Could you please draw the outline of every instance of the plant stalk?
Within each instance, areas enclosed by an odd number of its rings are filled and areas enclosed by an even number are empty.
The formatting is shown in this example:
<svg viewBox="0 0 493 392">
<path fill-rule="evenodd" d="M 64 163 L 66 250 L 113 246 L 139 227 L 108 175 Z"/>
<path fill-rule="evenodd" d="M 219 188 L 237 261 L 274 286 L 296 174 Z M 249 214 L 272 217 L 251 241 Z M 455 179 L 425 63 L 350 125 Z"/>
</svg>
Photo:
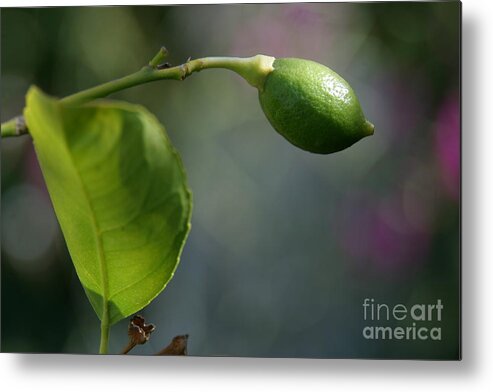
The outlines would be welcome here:
<svg viewBox="0 0 493 392">
<path fill-rule="evenodd" d="M 136 343 L 134 342 L 129 342 L 126 347 L 122 350 L 121 355 L 125 355 L 129 353 L 136 345 Z"/>
<path fill-rule="evenodd" d="M 103 316 L 103 320 L 101 322 L 101 328 L 100 343 L 99 354 L 107 354 L 108 352 L 109 339 L 110 329 L 109 321 L 107 317 Z"/>
<path fill-rule="evenodd" d="M 275 58 L 269 56 L 259 55 L 247 58 L 229 57 L 208 57 L 194 60 L 190 60 L 183 64 L 178 66 L 162 69 L 158 69 L 158 64 L 166 56 L 167 52 L 165 48 L 161 48 L 154 58 L 145 66 L 141 70 L 121 78 L 84 90 L 61 99 L 62 103 L 73 105 L 83 104 L 135 86 L 159 80 L 183 80 L 193 73 L 206 69 L 219 68 L 228 69 L 237 73 L 245 79 L 250 84 L 258 89 L 262 90 L 265 78 L 273 69 L 272 65 Z M 1 136 L 6 137 L 19 136 L 27 133 L 27 127 L 23 122 L 22 117 L 17 117 L 13 119 L 1 124 Z"/>
</svg>

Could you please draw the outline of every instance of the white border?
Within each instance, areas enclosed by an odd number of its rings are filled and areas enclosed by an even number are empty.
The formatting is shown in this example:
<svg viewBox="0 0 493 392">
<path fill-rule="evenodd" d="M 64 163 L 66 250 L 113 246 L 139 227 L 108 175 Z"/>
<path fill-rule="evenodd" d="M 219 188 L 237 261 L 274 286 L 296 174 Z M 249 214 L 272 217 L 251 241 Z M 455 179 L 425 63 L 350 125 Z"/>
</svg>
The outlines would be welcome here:
<svg viewBox="0 0 493 392">
<path fill-rule="evenodd" d="M 206 358 L 180 358 L 110 357 L 60 355 L 0 355 L 0 388 L 4 390 L 96 391 L 105 390 L 143 392 L 164 391 L 237 391 L 277 390 L 302 392 L 315 390 L 380 392 L 389 391 L 488 391 L 493 383 L 493 309 L 491 301 L 493 297 L 493 259 L 492 255 L 493 187 L 493 141 L 492 110 L 493 30 L 491 1 L 465 0 L 463 6 L 463 269 L 463 362 L 336 360 Z M 50 1 L 39 2 L 29 1 L 2 0 L 2 6 L 90 5 L 102 2 Z M 132 2 L 120 0 L 103 2 L 107 4 L 163 4 L 163 1 Z"/>
</svg>

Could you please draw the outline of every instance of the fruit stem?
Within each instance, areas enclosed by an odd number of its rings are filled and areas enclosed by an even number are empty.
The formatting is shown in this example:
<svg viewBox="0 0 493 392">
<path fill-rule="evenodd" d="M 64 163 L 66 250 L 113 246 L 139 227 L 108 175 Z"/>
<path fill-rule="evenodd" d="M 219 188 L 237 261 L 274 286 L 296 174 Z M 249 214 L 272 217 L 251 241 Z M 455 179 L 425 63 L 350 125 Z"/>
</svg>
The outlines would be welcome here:
<svg viewBox="0 0 493 392">
<path fill-rule="evenodd" d="M 272 65 L 275 59 L 269 56 L 259 55 L 247 58 L 229 57 L 207 57 L 188 61 L 181 65 L 162 69 L 158 69 L 159 64 L 167 55 L 167 51 L 163 46 L 149 63 L 140 70 L 125 77 L 96 86 L 65 97 L 60 101 L 66 104 L 83 104 L 99 98 L 105 97 L 113 93 L 135 86 L 158 80 L 170 79 L 175 80 L 183 80 L 193 73 L 204 69 L 221 68 L 236 72 L 250 84 L 261 91 L 266 77 L 273 69 Z M 1 137 L 19 136 L 28 132 L 21 116 L 20 116 L 1 124 Z"/>
<path fill-rule="evenodd" d="M 245 79 L 249 84 L 262 91 L 266 76 L 273 70 L 274 57 L 262 55 L 257 55 L 249 58 L 227 57 L 208 57 L 191 61 L 186 63 L 185 66 L 190 69 L 190 73 L 194 72 L 198 72 L 203 69 L 218 68 L 228 69 L 237 73 Z"/>
</svg>

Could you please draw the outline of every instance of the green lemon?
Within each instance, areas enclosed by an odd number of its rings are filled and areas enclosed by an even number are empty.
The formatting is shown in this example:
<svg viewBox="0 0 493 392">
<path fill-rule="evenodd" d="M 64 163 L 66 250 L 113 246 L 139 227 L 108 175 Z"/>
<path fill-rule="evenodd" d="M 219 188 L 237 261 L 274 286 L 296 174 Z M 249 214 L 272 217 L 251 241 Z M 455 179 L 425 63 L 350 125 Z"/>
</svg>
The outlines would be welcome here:
<svg viewBox="0 0 493 392">
<path fill-rule="evenodd" d="M 336 152 L 347 148 L 362 138 L 373 134 L 374 126 L 366 120 L 357 97 L 347 82 L 332 70 L 318 63 L 307 60 L 292 58 L 281 58 L 274 61 L 272 71 L 266 76 L 263 86 L 259 91 L 259 98 L 263 111 L 276 131 L 293 144 L 305 150 L 316 153 L 325 154 Z"/>
</svg>

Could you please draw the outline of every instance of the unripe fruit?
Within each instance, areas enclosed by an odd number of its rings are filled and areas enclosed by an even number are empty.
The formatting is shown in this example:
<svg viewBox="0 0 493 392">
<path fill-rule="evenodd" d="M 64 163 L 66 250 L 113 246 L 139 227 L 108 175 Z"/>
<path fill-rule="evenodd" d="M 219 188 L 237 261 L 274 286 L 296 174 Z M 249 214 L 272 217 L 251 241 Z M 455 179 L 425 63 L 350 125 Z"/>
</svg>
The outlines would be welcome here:
<svg viewBox="0 0 493 392">
<path fill-rule="evenodd" d="M 266 77 L 263 85 L 259 92 L 259 98 L 263 111 L 276 131 L 293 144 L 305 150 L 316 153 L 327 154 L 342 150 L 350 146 L 362 138 L 373 134 L 374 126 L 366 120 L 357 97 L 347 82 L 332 70 L 318 63 L 307 60 L 291 58 L 281 58 L 274 61 L 272 70 Z"/>
</svg>

